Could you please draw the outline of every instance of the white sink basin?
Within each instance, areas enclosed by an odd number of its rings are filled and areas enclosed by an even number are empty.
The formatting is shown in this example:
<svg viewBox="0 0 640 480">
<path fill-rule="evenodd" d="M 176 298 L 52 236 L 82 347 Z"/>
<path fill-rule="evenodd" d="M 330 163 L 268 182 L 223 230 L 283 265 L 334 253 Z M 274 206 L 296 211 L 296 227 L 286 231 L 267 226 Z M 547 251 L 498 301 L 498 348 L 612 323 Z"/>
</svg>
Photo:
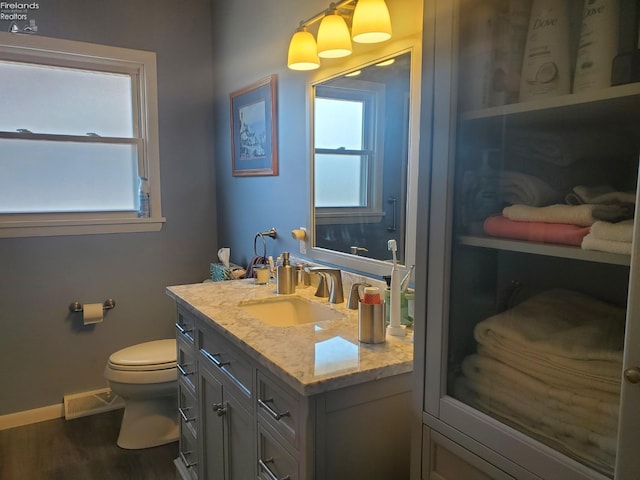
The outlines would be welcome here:
<svg viewBox="0 0 640 480">
<path fill-rule="evenodd" d="M 303 298 L 295 296 L 288 296 L 284 297 L 274 297 L 265 299 L 245 301 L 238 305 L 245 311 L 264 322 L 272 326 L 290 326 L 323 321 L 339 318 L 343 316 L 343 314 L 326 305 Z"/>
</svg>

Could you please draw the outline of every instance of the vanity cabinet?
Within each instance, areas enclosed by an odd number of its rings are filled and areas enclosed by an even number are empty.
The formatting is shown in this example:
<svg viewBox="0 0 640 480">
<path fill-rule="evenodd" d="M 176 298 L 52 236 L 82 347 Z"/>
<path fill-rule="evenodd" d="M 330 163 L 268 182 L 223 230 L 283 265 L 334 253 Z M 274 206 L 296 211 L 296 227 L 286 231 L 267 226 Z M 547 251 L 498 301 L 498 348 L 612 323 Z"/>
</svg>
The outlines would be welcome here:
<svg viewBox="0 0 640 480">
<path fill-rule="evenodd" d="M 184 480 L 197 480 L 199 464 L 198 433 L 200 420 L 197 390 L 197 366 L 195 358 L 195 344 L 194 339 L 195 325 L 192 317 L 180 314 L 176 323 L 177 360 L 178 378 L 178 410 L 180 426 L 179 451 L 179 456 L 175 461 L 176 468 Z"/>
<path fill-rule="evenodd" d="M 636 202 L 640 125 L 640 84 L 634 83 L 581 92 L 542 96 L 524 101 L 491 95 L 495 82 L 479 86 L 487 77 L 470 73 L 486 59 L 496 62 L 496 52 L 481 42 L 491 40 L 491 22 L 504 21 L 504 12 L 489 17 L 487 12 L 497 5 L 522 5 L 528 2 L 472 2 L 462 1 L 425 2 L 425 52 L 433 52 L 422 95 L 433 110 L 432 136 L 422 140 L 431 162 L 429 202 L 428 233 L 416 243 L 430 246 L 428 251 L 420 252 L 418 266 L 427 274 L 422 278 L 426 301 L 416 306 L 426 320 L 423 326 L 416 320 L 416 356 L 423 381 L 418 396 L 422 412 L 421 457 L 413 477 L 427 479 L 464 478 L 478 479 L 499 478 L 566 480 L 606 479 L 627 480 L 640 478 L 640 458 L 636 451 L 640 435 L 640 387 L 637 374 L 640 363 L 640 308 L 638 236 L 640 226 L 631 221 Z M 594 243 L 595 228 L 588 224 L 512 215 L 516 211 L 539 214 L 542 207 L 560 204 L 589 211 L 594 220 L 617 226 L 626 219 L 625 237 Z M 569 0 L 567 13 L 579 28 L 583 2 Z M 601 206 L 627 212 L 616 218 L 607 218 L 597 211 Z M 560 225 L 579 236 L 570 239 L 556 235 Z M 614 193 L 607 199 L 590 195 L 596 191 Z M 577 43 L 575 30 L 570 38 Z"/>
<path fill-rule="evenodd" d="M 204 479 L 212 479 L 241 480 L 247 478 L 255 478 L 255 466 L 251 459 L 255 458 L 255 445 L 253 405 L 253 367 L 246 357 L 226 341 L 205 326 L 197 323 L 198 351 L 197 355 L 199 369 L 198 376 L 201 395 L 199 404 L 202 412 L 201 449 L 202 461 L 201 474 Z"/>
<path fill-rule="evenodd" d="M 211 320 L 200 318 L 178 305 L 178 324 L 186 319 L 193 325 L 193 343 L 184 342 L 182 330 L 178 327 L 178 348 L 191 351 L 183 356 L 195 358 L 195 386 L 190 386 L 192 375 L 181 376 L 179 386 L 181 398 L 184 390 L 188 399 L 180 404 L 181 426 L 180 456 L 175 463 L 182 479 L 218 480 L 281 479 L 298 480 L 350 478 L 405 480 L 409 474 L 411 373 L 406 373 L 310 395 L 302 395 L 280 377 L 284 372 L 272 371 L 215 327 Z M 196 395 L 197 420 L 190 420 L 192 395 Z"/>
</svg>

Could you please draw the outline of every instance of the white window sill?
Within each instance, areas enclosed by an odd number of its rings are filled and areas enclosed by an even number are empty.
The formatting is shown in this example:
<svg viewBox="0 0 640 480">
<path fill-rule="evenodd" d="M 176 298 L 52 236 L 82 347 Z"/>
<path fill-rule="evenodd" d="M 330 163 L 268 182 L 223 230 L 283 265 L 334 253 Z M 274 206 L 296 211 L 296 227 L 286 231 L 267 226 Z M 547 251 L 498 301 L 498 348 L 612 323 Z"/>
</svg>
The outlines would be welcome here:
<svg viewBox="0 0 640 480">
<path fill-rule="evenodd" d="M 129 218 L 91 219 L 22 221 L 4 222 L 0 223 L 0 238 L 77 235 L 100 234 L 126 233 L 149 232 L 160 231 L 166 220 L 163 216 L 154 218 Z"/>
</svg>

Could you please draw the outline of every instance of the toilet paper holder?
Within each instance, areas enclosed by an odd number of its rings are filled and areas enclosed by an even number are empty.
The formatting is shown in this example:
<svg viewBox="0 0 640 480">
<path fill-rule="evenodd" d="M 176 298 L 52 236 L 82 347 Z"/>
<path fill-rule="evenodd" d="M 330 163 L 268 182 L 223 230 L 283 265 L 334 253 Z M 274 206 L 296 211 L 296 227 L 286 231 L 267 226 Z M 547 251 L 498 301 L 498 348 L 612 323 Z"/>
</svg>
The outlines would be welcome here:
<svg viewBox="0 0 640 480">
<path fill-rule="evenodd" d="M 83 310 L 83 306 L 81 302 L 75 301 L 76 302 L 72 302 L 69 306 L 69 309 L 71 313 L 75 313 L 82 312 Z M 109 299 L 105 300 L 103 304 L 103 310 L 109 310 L 115 308 L 116 304 L 115 300 L 109 298 Z"/>
</svg>

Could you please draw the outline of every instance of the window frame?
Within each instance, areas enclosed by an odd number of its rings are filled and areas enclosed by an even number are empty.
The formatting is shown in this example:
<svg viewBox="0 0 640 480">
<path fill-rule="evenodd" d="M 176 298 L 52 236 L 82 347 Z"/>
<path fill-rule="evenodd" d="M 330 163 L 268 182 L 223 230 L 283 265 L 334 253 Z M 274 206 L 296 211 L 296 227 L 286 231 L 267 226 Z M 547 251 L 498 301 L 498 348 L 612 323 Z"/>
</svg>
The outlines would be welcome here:
<svg viewBox="0 0 640 480">
<path fill-rule="evenodd" d="M 314 98 L 327 98 L 360 101 L 364 102 L 363 126 L 363 138 L 364 148 L 360 150 L 313 148 L 314 170 L 316 162 L 316 155 L 321 154 L 344 155 L 360 155 L 366 158 L 367 164 L 361 174 L 361 185 L 366 183 L 366 206 L 350 207 L 316 207 L 315 202 L 315 185 L 314 192 L 313 204 L 317 224 L 331 224 L 352 223 L 354 218 L 358 218 L 360 223 L 379 223 L 385 214 L 383 206 L 383 185 L 385 110 L 385 86 L 377 83 L 347 78 L 335 79 L 332 85 L 316 86 Z"/>
<path fill-rule="evenodd" d="M 132 106 L 134 117 L 134 138 L 88 137 L 71 135 L 7 132 L 0 132 L 0 139 L 46 140 L 70 140 L 77 142 L 135 144 L 138 149 L 138 171 L 140 176 L 147 178 L 150 200 L 150 218 L 139 218 L 135 211 L 58 212 L 48 213 L 0 213 L 0 238 L 17 237 L 95 234 L 159 231 L 166 220 L 161 212 L 159 157 L 156 54 L 151 52 L 30 35 L 0 32 L 0 60 L 65 67 L 93 71 L 101 71 L 132 75 Z"/>
</svg>

